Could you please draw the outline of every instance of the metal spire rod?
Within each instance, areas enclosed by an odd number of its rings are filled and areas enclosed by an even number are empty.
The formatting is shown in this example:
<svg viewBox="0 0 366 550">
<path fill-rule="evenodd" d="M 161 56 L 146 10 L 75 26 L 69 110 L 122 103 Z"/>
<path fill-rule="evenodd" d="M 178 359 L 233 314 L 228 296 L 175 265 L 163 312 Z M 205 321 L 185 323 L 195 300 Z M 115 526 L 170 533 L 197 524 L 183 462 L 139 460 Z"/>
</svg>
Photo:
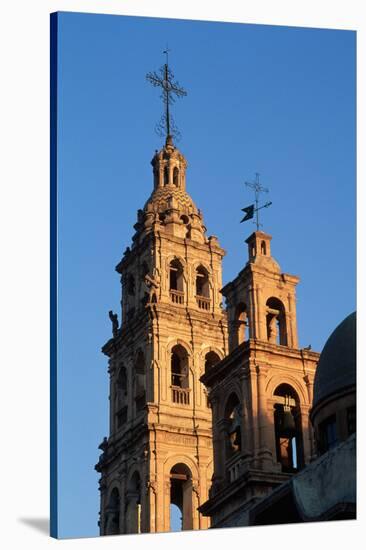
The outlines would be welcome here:
<svg viewBox="0 0 366 550">
<path fill-rule="evenodd" d="M 249 219 L 253 218 L 254 212 L 256 213 L 256 227 L 258 232 L 260 225 L 259 220 L 259 211 L 260 209 L 269 207 L 273 202 L 268 202 L 263 205 L 259 208 L 259 196 L 261 192 L 269 193 L 269 190 L 261 185 L 259 181 L 259 173 L 255 173 L 255 182 L 245 182 L 245 185 L 249 187 L 254 190 L 255 194 L 255 209 L 253 204 L 241 210 L 247 214 L 241 221 L 245 221 Z"/>
<path fill-rule="evenodd" d="M 170 51 L 168 47 L 163 52 L 166 56 L 166 63 L 160 68 L 159 73 L 155 72 L 151 72 L 146 75 L 146 79 L 155 87 L 160 87 L 162 91 L 161 97 L 166 110 L 156 128 L 158 134 L 162 135 L 179 137 L 179 132 L 170 113 L 170 107 L 175 101 L 175 97 L 182 97 L 187 95 L 187 92 L 181 87 L 177 81 L 174 81 L 174 75 L 169 67 L 169 53 Z"/>
</svg>

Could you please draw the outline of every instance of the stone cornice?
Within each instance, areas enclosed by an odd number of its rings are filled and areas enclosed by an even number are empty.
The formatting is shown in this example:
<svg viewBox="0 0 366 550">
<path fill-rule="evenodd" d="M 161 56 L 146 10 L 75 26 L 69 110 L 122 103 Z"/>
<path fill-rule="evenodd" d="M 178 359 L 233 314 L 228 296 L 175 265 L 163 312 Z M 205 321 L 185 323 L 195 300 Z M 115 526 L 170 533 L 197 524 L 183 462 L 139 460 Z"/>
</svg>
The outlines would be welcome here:
<svg viewBox="0 0 366 550">
<path fill-rule="evenodd" d="M 265 486 L 271 485 L 269 486 L 280 485 L 289 479 L 291 475 L 278 472 L 274 472 L 252 469 L 248 469 L 242 476 L 233 482 L 225 486 L 206 502 L 199 507 L 200 512 L 207 516 L 212 516 L 215 512 L 216 509 L 222 509 L 225 501 L 229 502 L 239 497 L 253 485 L 261 484 Z"/>
<path fill-rule="evenodd" d="M 262 363 L 259 353 L 268 353 L 275 357 L 295 358 L 300 361 L 304 359 L 315 363 L 319 360 L 320 354 L 316 352 L 307 350 L 291 348 L 274 344 L 260 340 L 251 339 L 238 346 L 228 355 L 221 361 L 211 368 L 209 372 L 204 374 L 200 379 L 206 386 L 211 387 L 213 384 L 227 376 L 229 369 L 230 371 L 236 366 L 243 368 L 250 358 L 256 356 L 256 361 Z"/>
</svg>

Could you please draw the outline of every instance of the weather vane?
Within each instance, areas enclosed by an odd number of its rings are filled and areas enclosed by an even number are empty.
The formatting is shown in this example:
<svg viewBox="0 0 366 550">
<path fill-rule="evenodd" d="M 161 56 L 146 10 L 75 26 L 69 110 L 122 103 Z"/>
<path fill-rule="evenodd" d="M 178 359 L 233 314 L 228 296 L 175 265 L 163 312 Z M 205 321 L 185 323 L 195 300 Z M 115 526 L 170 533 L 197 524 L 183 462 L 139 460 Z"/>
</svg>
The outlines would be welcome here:
<svg viewBox="0 0 366 550">
<path fill-rule="evenodd" d="M 254 190 L 255 194 L 255 204 L 252 204 L 242 209 L 242 211 L 246 214 L 240 223 L 248 220 L 254 218 L 254 211 L 256 214 L 256 221 L 253 223 L 256 223 L 257 231 L 261 225 L 259 222 L 259 210 L 263 208 L 268 208 L 273 202 L 268 202 L 263 205 L 259 207 L 259 195 L 262 191 L 268 193 L 269 190 L 266 188 L 261 186 L 259 180 L 259 173 L 255 173 L 255 182 L 245 182 L 245 185 L 249 187 Z"/>
<path fill-rule="evenodd" d="M 151 72 L 146 75 L 146 78 L 153 86 L 162 88 L 161 100 L 163 100 L 164 108 L 164 113 L 155 128 L 158 135 L 162 136 L 174 136 L 178 141 L 180 137 L 180 133 L 170 112 L 170 106 L 175 103 L 175 97 L 182 97 L 187 95 L 187 92 L 181 87 L 177 81 L 174 81 L 174 75 L 169 67 L 169 60 L 168 55 L 170 51 L 167 46 L 163 52 L 166 56 L 166 63 L 159 69 L 159 73 L 155 72 Z"/>
</svg>

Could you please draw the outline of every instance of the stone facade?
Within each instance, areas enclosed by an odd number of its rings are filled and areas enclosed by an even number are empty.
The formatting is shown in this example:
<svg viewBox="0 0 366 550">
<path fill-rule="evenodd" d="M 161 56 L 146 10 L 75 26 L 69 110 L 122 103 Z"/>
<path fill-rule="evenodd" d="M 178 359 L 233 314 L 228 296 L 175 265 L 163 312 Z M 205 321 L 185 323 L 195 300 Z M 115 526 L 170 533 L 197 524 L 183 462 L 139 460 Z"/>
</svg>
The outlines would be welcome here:
<svg viewBox="0 0 366 550">
<path fill-rule="evenodd" d="M 229 355 L 206 372 L 201 379 L 208 388 L 213 418 L 214 473 L 209 500 L 200 507 L 200 511 L 211 518 L 213 527 L 250 525 L 250 511 L 253 506 L 309 463 L 315 453 L 312 428 L 309 417 L 313 396 L 313 382 L 319 354 L 307 349 L 298 349 L 296 310 L 296 286 L 299 280 L 296 276 L 282 273 L 270 250 L 271 236 L 257 230 L 247 239 L 249 258 L 247 264 L 234 280 L 222 289 L 227 302 L 229 337 Z"/>
<path fill-rule="evenodd" d="M 121 275 L 122 293 L 122 318 L 120 327 L 116 315 L 110 312 L 114 336 L 102 347 L 109 360 L 110 390 L 110 433 L 100 446 L 102 453 L 96 468 L 101 474 L 100 483 L 101 500 L 100 521 L 100 535 L 123 533 L 170 531 L 170 507 L 173 503 L 181 509 L 183 529 L 206 529 L 211 521 L 197 510 L 207 500 L 213 471 L 212 431 L 211 412 L 206 389 L 199 378 L 228 354 L 227 319 L 221 303 L 222 272 L 221 263 L 225 253 L 215 237 L 207 237 L 202 214 L 196 207 L 186 191 L 186 160 L 168 136 L 165 146 L 152 159 L 154 189 L 143 209 L 139 211 L 131 248 L 127 248 L 116 270 Z"/>
</svg>

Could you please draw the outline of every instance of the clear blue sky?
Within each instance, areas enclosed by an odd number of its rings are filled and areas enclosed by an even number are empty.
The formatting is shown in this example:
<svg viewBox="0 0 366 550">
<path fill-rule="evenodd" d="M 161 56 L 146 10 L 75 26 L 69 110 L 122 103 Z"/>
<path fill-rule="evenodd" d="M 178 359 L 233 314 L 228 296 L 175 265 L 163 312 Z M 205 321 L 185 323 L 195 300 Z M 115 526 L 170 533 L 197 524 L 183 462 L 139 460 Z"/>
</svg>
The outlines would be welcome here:
<svg viewBox="0 0 366 550">
<path fill-rule="evenodd" d="M 209 234 L 217 235 L 227 254 L 223 266 L 224 283 L 232 279 L 247 261 L 245 238 L 255 229 L 250 221 L 240 225 L 241 209 L 252 202 L 252 195 L 243 183 L 259 171 L 263 185 L 269 188 L 273 206 L 263 213 L 264 229 L 272 235 L 272 252 L 284 272 L 300 275 L 297 308 L 300 345 L 320 351 L 333 328 L 355 308 L 355 63 L 356 36 L 354 32 L 82 14 L 61 13 L 59 21 L 59 126 L 58 138 L 59 294 L 59 533 L 61 537 L 96 536 L 99 505 L 98 474 L 92 469 L 99 457 L 98 444 L 108 432 L 108 387 L 107 360 L 99 350 L 112 333 L 108 310 L 119 311 L 120 289 L 119 277 L 114 268 L 132 237 L 137 209 L 141 208 L 152 190 L 151 157 L 163 141 L 153 132 L 162 110 L 159 92 L 147 83 L 144 76 L 164 63 L 162 52 L 167 42 L 171 50 L 171 65 L 177 79 L 188 90 L 188 96 L 176 102 L 174 116 L 183 136 L 179 146 L 188 159 L 187 190 L 203 213 Z"/>
</svg>

